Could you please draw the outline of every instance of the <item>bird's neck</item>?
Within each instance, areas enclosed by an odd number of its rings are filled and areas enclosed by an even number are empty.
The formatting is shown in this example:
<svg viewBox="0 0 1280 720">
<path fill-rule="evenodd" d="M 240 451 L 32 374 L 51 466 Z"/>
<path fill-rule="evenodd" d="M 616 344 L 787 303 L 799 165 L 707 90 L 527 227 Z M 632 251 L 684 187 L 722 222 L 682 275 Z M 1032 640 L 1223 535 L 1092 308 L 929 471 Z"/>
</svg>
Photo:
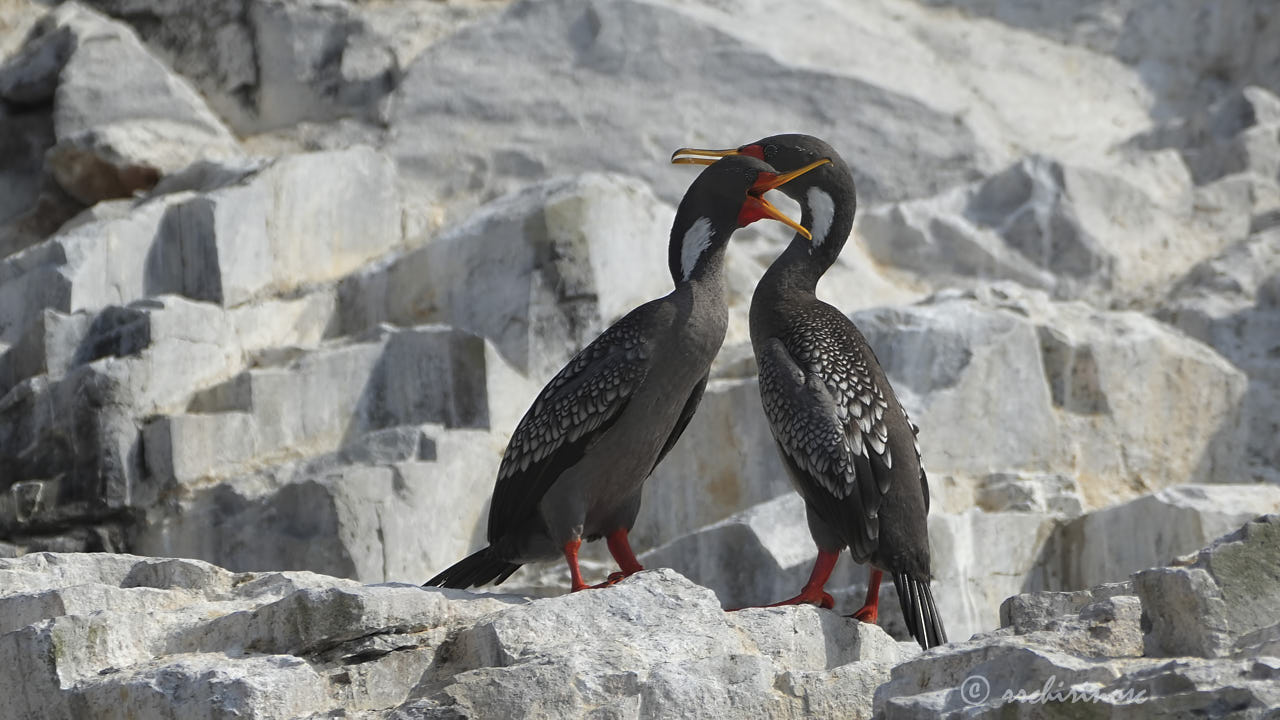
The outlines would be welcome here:
<svg viewBox="0 0 1280 720">
<path fill-rule="evenodd" d="M 843 193 L 840 188 L 824 188 L 813 187 L 801 201 L 802 215 L 801 224 L 813 234 L 812 240 L 796 233 L 789 244 L 768 269 L 757 287 L 757 296 L 763 288 L 766 295 L 776 299 L 814 297 L 817 283 L 838 257 L 849 237 L 852 230 L 856 201 L 852 190 Z"/>
<path fill-rule="evenodd" d="M 814 252 L 809 240 L 797 233 L 792 241 L 768 268 L 757 287 L 757 295 L 762 289 L 780 296 L 815 295 L 817 282 L 831 265 L 831 260 L 823 253 Z"/>
<path fill-rule="evenodd" d="M 687 277 L 673 276 L 676 293 L 687 294 L 697 302 L 708 302 L 727 305 L 726 286 L 724 274 L 725 246 L 721 244 L 707 250 Z"/>
</svg>

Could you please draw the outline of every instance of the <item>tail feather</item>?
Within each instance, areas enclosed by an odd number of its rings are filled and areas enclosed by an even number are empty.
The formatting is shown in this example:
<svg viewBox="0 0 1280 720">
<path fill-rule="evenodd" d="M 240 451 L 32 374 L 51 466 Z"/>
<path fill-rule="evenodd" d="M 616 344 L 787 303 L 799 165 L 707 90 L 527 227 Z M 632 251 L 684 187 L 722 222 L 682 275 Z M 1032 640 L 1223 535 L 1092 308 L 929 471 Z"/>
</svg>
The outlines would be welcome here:
<svg viewBox="0 0 1280 720">
<path fill-rule="evenodd" d="M 454 564 L 424 583 L 424 587 L 439 587 L 463 589 L 488 584 L 500 584 L 520 568 L 521 564 L 510 562 L 496 557 L 491 547 L 485 547 Z"/>
<path fill-rule="evenodd" d="M 948 642 L 940 615 L 938 614 L 928 581 L 922 581 L 904 573 L 894 573 L 893 577 L 904 619 L 911 636 L 925 649 Z"/>
</svg>

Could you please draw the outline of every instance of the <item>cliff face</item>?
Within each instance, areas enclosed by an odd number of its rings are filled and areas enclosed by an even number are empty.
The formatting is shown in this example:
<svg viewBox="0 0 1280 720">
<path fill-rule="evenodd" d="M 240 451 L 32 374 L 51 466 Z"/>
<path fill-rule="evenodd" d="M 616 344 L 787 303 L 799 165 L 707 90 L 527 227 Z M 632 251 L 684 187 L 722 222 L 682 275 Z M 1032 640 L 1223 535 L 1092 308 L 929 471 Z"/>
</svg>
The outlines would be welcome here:
<svg viewBox="0 0 1280 720">
<path fill-rule="evenodd" d="M 693 174 L 666 161 L 677 146 L 727 147 L 783 131 L 824 137 L 854 167 L 860 200 L 854 236 L 818 290 L 863 329 L 916 423 L 931 484 L 935 594 L 954 640 L 999 628 L 1004 598 L 1033 591 L 1079 593 L 1173 561 L 1280 504 L 1280 13 L 1270 0 L 1174 8 L 1156 0 L 1083 3 L 883 0 L 871 3 L 667 2 L 663 0 L 415 3 L 290 0 L 103 0 L 47 6 L 27 0 L 0 5 L 0 555 L 45 564 L 43 552 L 105 551 L 203 560 L 235 572 L 312 571 L 363 583 L 420 582 L 481 544 L 487 501 L 506 437 L 540 386 L 579 348 L 634 305 L 667 291 L 666 242 L 674 207 Z M 795 594 L 815 554 L 760 410 L 745 315 L 753 285 L 789 238 L 779 226 L 742 230 L 729 250 L 730 331 L 697 417 L 650 482 L 633 539 L 647 567 L 669 567 L 715 596 L 666 573 L 635 582 L 682 606 L 762 604 Z M 804 609 L 716 619 L 717 653 L 690 650 L 676 675 L 774 688 L 743 706 L 775 714 L 843 707 L 845 690 L 865 700 L 900 658 L 860 643 L 875 632 Z M 1132 648 L 1142 583 L 1053 606 L 1062 626 L 1086 627 L 1099 610 Z M 305 642 L 274 672 L 310 674 L 298 708 L 342 704 Z M 574 688 L 578 712 L 657 690 L 644 678 Z M 199 590 L 188 600 L 267 606 L 307 587 L 273 576 L 270 593 Z M 558 595 L 568 574 L 554 566 L 524 568 L 501 589 L 526 595 Z M 821 645 L 774 652 L 743 617 L 793 624 Z M 97 588 L 79 610 L 24 611 L 6 629 L 139 601 Z M 200 654 L 191 672 L 220 678 L 222 645 L 172 645 L 167 630 L 137 646 Z M 846 613 L 860 603 L 866 572 L 842 561 L 829 587 Z M 430 676 L 377 708 L 435 695 L 460 669 Z M 1107 685 L 1139 666 L 1117 662 L 1070 677 Z M 1210 688 L 1238 658 L 1185 666 Z M 888 713 L 943 707 L 949 696 L 876 705 Z M 885 590 L 880 624 L 903 638 L 891 587 Z M 602 547 L 583 552 L 589 580 L 611 569 Z M 698 694 L 690 683 L 668 697 L 736 715 Z M 1034 647 L 1037 628 L 995 643 Z M 104 575 L 74 585 L 133 587 Z M 71 670 L 51 687 L 88 687 Z M 579 673 L 563 655 L 545 673 Z M 483 658 L 467 671 L 510 664 Z"/>
</svg>

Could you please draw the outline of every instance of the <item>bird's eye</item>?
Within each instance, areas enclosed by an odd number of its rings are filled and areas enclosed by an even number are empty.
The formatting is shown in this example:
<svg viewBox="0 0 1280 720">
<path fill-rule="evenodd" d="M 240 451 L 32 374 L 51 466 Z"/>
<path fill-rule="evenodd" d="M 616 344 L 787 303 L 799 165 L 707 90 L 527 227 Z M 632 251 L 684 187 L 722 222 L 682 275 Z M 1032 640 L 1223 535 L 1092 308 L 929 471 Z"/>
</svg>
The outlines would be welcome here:
<svg viewBox="0 0 1280 720">
<path fill-rule="evenodd" d="M 770 158 L 776 154 L 777 150 L 777 145 L 770 144 L 765 146 L 764 151 L 764 155 L 766 159 Z"/>
</svg>

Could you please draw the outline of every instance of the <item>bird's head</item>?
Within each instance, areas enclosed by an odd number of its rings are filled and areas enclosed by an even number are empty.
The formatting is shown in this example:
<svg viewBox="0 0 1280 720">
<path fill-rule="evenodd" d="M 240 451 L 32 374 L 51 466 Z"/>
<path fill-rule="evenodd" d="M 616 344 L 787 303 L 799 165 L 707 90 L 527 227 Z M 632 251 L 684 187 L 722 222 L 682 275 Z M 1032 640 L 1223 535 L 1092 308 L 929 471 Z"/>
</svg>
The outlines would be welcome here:
<svg viewBox="0 0 1280 720">
<path fill-rule="evenodd" d="M 670 271 L 677 284 L 694 276 L 705 261 L 725 246 L 734 231 L 762 219 L 774 219 L 807 236 L 809 231 L 776 208 L 762 196 L 770 190 L 782 187 L 828 163 L 826 159 L 820 159 L 785 172 L 780 172 L 770 165 L 752 155 L 736 154 L 711 161 L 689 187 L 680 203 L 672 230 L 669 258 Z"/>
<path fill-rule="evenodd" d="M 856 206 L 855 189 L 851 171 L 841 157 L 830 145 L 818 138 L 803 134 L 782 134 L 764 138 L 737 148 L 718 150 L 682 148 L 673 153 L 672 162 L 684 164 L 709 164 L 717 162 L 717 158 L 750 157 L 763 161 L 780 173 L 786 173 L 806 166 L 824 158 L 830 162 L 779 187 L 780 191 L 798 202 L 802 209 L 802 224 L 808 232 L 802 233 L 815 249 L 824 247 L 838 254 L 849 234 Z"/>
</svg>

